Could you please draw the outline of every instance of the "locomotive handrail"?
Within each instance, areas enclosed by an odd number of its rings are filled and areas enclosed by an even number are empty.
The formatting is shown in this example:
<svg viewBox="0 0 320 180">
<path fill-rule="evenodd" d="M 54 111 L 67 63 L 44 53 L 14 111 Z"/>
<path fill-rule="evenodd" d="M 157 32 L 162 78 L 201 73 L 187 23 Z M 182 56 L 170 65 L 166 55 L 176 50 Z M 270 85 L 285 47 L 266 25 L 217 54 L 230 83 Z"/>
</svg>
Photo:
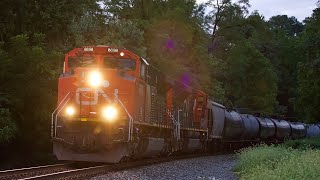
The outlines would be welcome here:
<svg viewBox="0 0 320 180">
<path fill-rule="evenodd" d="M 181 109 L 179 109 L 178 112 L 178 120 L 177 127 L 178 125 L 178 130 L 177 130 L 179 134 L 178 133 L 177 140 L 180 140 L 181 124 L 180 123 L 180 112 L 184 111 Z"/>
<path fill-rule="evenodd" d="M 175 126 L 176 139 L 179 140 L 180 138 L 180 122 L 178 122 L 179 120 L 179 110 L 178 113 L 178 121 L 177 121 L 169 110 L 168 108 L 166 111 L 169 116 L 173 122 Z"/>
<path fill-rule="evenodd" d="M 132 140 L 133 124 L 133 119 L 131 115 L 130 114 L 127 109 L 122 102 L 115 93 L 114 96 L 118 101 L 124 109 L 129 117 L 129 128 L 128 137 L 128 141 L 131 141 Z"/>
<path fill-rule="evenodd" d="M 62 107 L 58 112 L 55 117 L 55 124 L 57 127 L 57 119 L 59 114 L 68 102 L 69 102 L 70 98 L 70 96 L 67 101 L 64 103 Z M 56 131 L 57 129 L 55 126 L 55 131 L 54 135 L 55 135 L 54 137 L 56 137 Z"/>
<path fill-rule="evenodd" d="M 51 137 L 53 138 L 54 137 L 53 134 L 54 126 L 53 128 L 54 124 L 54 115 L 61 105 L 63 103 L 70 93 L 69 91 L 67 94 L 62 100 L 53 112 L 51 118 L 52 116 L 51 130 Z"/>
</svg>

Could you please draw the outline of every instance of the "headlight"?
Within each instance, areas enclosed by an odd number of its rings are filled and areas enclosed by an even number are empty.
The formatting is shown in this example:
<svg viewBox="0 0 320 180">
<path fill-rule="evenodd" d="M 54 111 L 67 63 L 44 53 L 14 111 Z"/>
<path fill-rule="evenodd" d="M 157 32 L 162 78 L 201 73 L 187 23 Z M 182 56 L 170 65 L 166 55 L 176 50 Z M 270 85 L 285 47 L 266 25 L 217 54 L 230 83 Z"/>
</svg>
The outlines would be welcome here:
<svg viewBox="0 0 320 180">
<path fill-rule="evenodd" d="M 88 82 L 89 80 L 89 85 L 93 87 L 97 87 L 101 85 L 102 81 L 102 77 L 101 73 L 97 71 L 94 71 L 89 74 Z"/>
<path fill-rule="evenodd" d="M 68 106 L 66 109 L 66 113 L 69 117 L 70 116 L 74 115 L 75 111 L 75 110 L 72 106 Z"/>
<path fill-rule="evenodd" d="M 118 112 L 116 108 L 112 106 L 107 106 L 109 107 L 104 108 L 102 112 L 103 118 L 104 118 L 108 121 L 110 122 L 114 121 L 117 117 L 118 116 Z"/>
</svg>

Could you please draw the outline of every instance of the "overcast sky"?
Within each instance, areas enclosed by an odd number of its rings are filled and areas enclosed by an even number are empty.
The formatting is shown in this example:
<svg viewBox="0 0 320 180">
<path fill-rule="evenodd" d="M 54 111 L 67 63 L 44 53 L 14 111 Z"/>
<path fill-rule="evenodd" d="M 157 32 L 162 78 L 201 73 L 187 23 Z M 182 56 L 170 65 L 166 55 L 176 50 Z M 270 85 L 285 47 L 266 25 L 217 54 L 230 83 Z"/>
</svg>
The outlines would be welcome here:
<svg viewBox="0 0 320 180">
<path fill-rule="evenodd" d="M 265 16 L 265 19 L 269 19 L 271 16 L 278 15 L 283 15 L 294 16 L 300 21 L 304 20 L 306 16 L 307 17 L 312 15 L 312 10 L 316 8 L 316 4 L 317 0 L 249 0 L 251 5 L 250 12 L 254 10 L 258 10 L 259 13 Z M 197 2 L 205 2 L 208 0 L 197 0 Z"/>
</svg>

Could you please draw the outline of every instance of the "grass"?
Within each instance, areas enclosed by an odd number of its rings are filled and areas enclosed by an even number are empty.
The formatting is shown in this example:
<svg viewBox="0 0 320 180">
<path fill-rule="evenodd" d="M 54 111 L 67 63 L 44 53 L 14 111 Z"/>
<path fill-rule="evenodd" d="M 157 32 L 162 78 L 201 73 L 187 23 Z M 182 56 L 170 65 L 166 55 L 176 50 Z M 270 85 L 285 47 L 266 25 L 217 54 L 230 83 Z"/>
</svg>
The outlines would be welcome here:
<svg viewBox="0 0 320 180">
<path fill-rule="evenodd" d="M 248 148 L 244 149 L 239 152 L 239 160 L 234 170 L 238 174 L 240 179 L 244 179 L 275 180 L 284 180 L 288 179 L 292 180 L 297 179 L 297 180 L 308 179 L 320 179 L 320 150 L 316 149 L 320 143 L 320 138 L 314 138 L 310 139 L 294 141 L 289 141 L 281 145 L 277 146 L 274 145 L 270 146 L 263 145 L 256 147 Z"/>
<path fill-rule="evenodd" d="M 291 147 L 295 149 L 305 150 L 308 149 L 320 149 L 320 137 L 315 137 L 313 138 L 309 138 L 298 140 L 292 140 L 286 141 L 283 145 L 286 147 Z"/>
</svg>

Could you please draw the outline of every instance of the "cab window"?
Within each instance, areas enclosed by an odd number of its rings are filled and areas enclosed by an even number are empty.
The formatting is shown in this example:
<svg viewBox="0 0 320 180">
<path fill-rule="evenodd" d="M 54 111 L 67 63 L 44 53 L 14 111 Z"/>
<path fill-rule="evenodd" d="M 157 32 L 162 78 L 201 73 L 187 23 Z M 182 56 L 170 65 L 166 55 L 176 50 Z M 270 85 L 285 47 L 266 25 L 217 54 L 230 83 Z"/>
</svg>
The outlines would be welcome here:
<svg viewBox="0 0 320 180">
<path fill-rule="evenodd" d="M 200 104 L 201 106 L 204 102 L 204 97 L 203 96 L 199 96 L 198 99 L 199 106 Z"/>
<path fill-rule="evenodd" d="M 93 58 L 95 57 L 88 57 L 83 56 L 79 57 L 69 57 L 68 60 L 68 67 L 71 73 L 74 73 L 74 69 L 78 67 L 95 67 L 97 65 L 97 61 Z"/>
<path fill-rule="evenodd" d="M 136 62 L 134 60 L 130 59 L 119 59 L 115 58 L 105 57 L 103 61 L 103 65 L 105 68 L 112 69 L 116 69 L 131 70 L 135 70 L 136 68 Z"/>
</svg>

